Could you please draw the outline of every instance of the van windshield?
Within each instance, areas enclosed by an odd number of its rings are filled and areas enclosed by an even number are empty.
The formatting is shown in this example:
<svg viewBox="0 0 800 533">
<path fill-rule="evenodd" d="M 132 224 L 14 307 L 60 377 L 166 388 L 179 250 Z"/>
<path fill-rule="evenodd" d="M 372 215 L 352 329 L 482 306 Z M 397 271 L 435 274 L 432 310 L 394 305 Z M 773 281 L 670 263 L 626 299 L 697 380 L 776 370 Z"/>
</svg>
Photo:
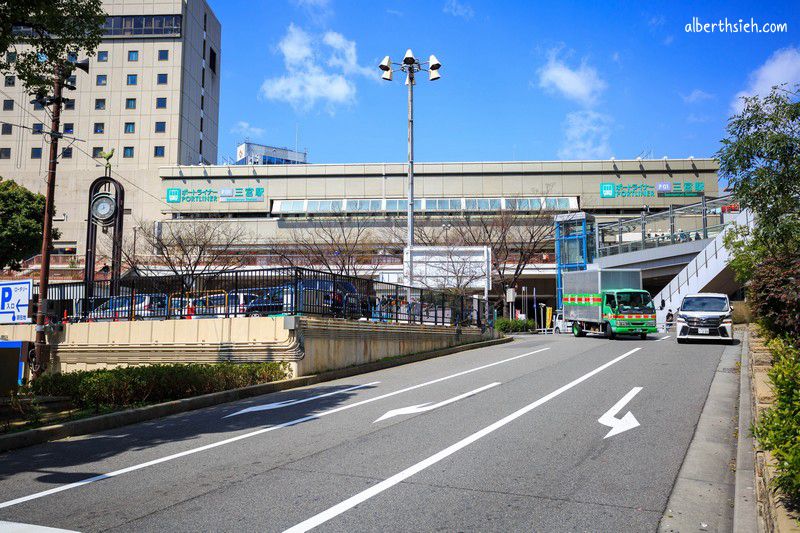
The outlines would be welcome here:
<svg viewBox="0 0 800 533">
<path fill-rule="evenodd" d="M 655 312 L 655 308 L 649 293 L 645 292 L 617 292 L 616 295 L 617 303 L 619 312 L 650 313 Z"/>
<path fill-rule="evenodd" d="M 689 297 L 685 298 L 681 307 L 681 311 L 712 312 L 728 312 L 728 302 L 726 298 L 718 297 L 704 296 L 702 297 Z"/>
</svg>

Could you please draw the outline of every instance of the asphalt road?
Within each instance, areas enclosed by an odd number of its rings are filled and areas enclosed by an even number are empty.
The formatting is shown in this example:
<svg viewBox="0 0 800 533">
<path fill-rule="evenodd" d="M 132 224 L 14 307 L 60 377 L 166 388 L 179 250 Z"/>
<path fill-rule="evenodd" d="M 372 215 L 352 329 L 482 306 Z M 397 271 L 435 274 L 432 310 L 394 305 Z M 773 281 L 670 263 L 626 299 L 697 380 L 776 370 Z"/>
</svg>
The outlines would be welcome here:
<svg viewBox="0 0 800 533">
<path fill-rule="evenodd" d="M 0 520 L 84 531 L 195 531 L 204 530 L 303 531 L 315 526 L 321 531 L 656 531 L 686 453 L 724 347 L 710 344 L 677 345 L 672 338 L 640 340 L 532 336 L 512 343 L 470 351 L 300 389 L 253 398 L 84 437 L 64 440 L 0 454 Z M 597 421 L 625 397 L 628 401 L 612 416 L 630 422 L 629 429 L 604 439 L 613 428 Z M 281 402 L 269 410 L 238 411 Z"/>
</svg>

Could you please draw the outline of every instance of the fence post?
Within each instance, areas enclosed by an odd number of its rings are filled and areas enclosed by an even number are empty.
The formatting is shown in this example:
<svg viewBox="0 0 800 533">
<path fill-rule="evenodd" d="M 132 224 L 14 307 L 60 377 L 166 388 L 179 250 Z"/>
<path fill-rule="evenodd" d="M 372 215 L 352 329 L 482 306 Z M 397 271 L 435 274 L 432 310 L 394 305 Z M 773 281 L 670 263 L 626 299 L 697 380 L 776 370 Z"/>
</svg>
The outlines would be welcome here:
<svg viewBox="0 0 800 533">
<path fill-rule="evenodd" d="M 399 319 L 399 315 L 398 306 L 399 305 L 398 296 L 397 285 L 395 285 L 394 301 L 395 311 L 394 310 L 395 323 L 398 323 Z"/>
<path fill-rule="evenodd" d="M 707 215 L 706 198 L 705 194 L 701 197 L 702 211 L 702 218 L 703 238 L 706 239 L 708 238 L 708 224 Z"/>
<path fill-rule="evenodd" d="M 239 282 L 238 277 L 239 272 L 234 270 L 234 292 L 236 299 L 234 303 L 234 317 L 238 317 L 239 307 L 238 301 L 239 299 Z M 244 302 L 244 299 L 241 300 Z"/>
<path fill-rule="evenodd" d="M 671 244 L 675 244 L 675 218 L 674 209 L 673 205 L 669 205 L 669 214 L 670 234 L 670 238 Z"/>
<path fill-rule="evenodd" d="M 298 304 L 299 298 L 298 292 L 299 288 L 299 270 L 295 268 L 293 271 L 293 284 L 294 288 L 292 293 L 291 304 L 291 314 L 295 315 L 299 314 Z"/>
</svg>

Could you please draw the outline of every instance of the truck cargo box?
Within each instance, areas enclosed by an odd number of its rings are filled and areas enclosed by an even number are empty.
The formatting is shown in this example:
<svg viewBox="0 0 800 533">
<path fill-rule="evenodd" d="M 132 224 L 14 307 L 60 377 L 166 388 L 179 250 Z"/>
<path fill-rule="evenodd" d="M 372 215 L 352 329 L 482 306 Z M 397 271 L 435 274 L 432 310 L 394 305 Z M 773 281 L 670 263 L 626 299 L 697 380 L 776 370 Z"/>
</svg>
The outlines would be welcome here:
<svg viewBox="0 0 800 533">
<path fill-rule="evenodd" d="M 642 285 L 641 271 L 634 269 L 609 269 L 605 270 L 588 270 L 568 272 L 563 272 L 563 298 L 562 302 L 565 319 L 593 322 L 602 322 L 602 291 L 621 289 L 641 289 Z"/>
</svg>

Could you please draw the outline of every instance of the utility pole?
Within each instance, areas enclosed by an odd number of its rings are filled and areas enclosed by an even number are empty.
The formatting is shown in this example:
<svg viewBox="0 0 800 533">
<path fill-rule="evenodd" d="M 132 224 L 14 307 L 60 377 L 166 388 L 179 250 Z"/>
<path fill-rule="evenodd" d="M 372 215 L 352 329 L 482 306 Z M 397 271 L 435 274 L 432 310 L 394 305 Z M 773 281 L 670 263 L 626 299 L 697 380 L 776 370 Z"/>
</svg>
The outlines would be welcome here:
<svg viewBox="0 0 800 533">
<path fill-rule="evenodd" d="M 53 108 L 50 134 L 50 149 L 42 243 L 38 304 L 36 316 L 35 337 L 35 359 L 32 370 L 37 377 L 45 370 L 45 359 L 49 357 L 45 333 L 46 311 L 49 282 L 50 254 L 52 246 L 52 223 L 54 212 L 54 200 L 56 173 L 58 160 L 58 141 L 61 135 L 60 131 L 60 114 L 62 106 L 62 66 L 56 65 L 54 71 L 54 79 L 53 86 L 54 92 L 52 102 Z"/>
</svg>

